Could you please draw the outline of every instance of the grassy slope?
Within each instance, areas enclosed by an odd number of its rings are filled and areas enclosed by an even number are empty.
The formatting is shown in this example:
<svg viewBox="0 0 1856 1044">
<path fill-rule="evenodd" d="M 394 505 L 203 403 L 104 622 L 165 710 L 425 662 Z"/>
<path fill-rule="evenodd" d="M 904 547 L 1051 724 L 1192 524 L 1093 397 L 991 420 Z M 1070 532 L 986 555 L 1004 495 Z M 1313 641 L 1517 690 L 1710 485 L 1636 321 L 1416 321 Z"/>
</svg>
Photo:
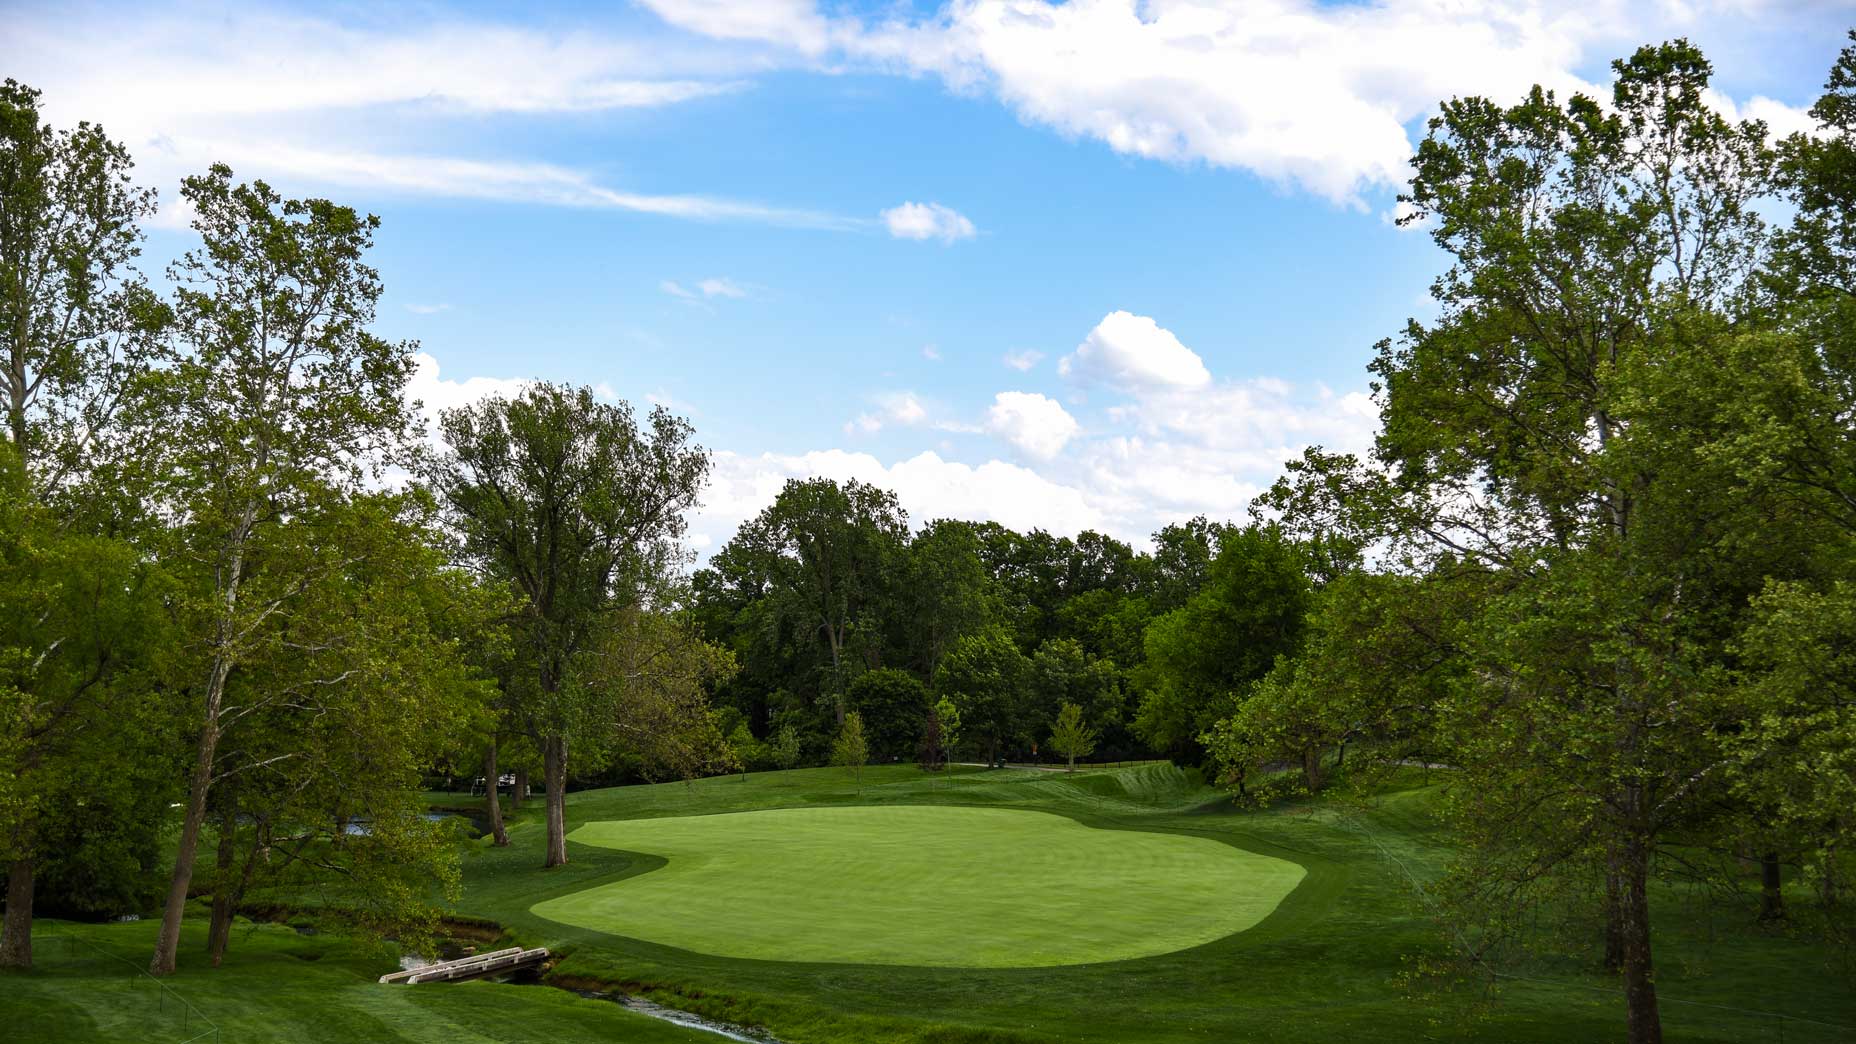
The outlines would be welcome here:
<svg viewBox="0 0 1856 1044">
<path fill-rule="evenodd" d="M 1214 940 L 1261 922 L 1304 876 L 1300 866 L 1197 838 L 1157 833 L 1093 830 L 1066 817 L 1022 810 L 917 805 L 813 807 L 583 824 L 569 836 L 578 843 L 664 857 L 668 864 L 651 874 L 550 899 L 530 912 L 567 924 L 622 934 L 704 953 L 774 960 L 972 967 L 1020 967 L 1091 963 L 1164 953 Z"/>
<path fill-rule="evenodd" d="M 556 923 L 528 911 L 537 901 L 654 870 L 660 861 L 570 842 L 571 865 L 538 871 L 541 844 L 534 803 L 524 809 L 508 849 L 479 848 L 467 861 L 465 910 L 501 921 L 523 939 L 568 950 L 556 977 L 623 982 L 653 988 L 671 1003 L 738 1021 L 766 1024 L 790 1041 L 815 1042 L 885 1039 L 1126 1041 L 1384 1039 L 1553 1041 L 1617 1039 L 1622 1005 L 1608 981 L 1571 961 L 1544 959 L 1514 971 L 1549 982 L 1510 981 L 1491 1008 L 1480 990 L 1413 993 L 1398 981 L 1411 956 L 1443 952 L 1438 932 L 1411 890 L 1410 879 L 1434 874 L 1447 854 L 1433 842 L 1421 791 L 1394 794 L 1369 816 L 1299 808 L 1247 814 L 1165 766 L 1067 775 L 1010 770 L 931 777 L 901 766 L 873 770 L 860 789 L 835 770 L 809 770 L 580 793 L 570 796 L 570 823 L 835 804 L 967 804 L 1034 809 L 1070 816 L 1090 826 L 1191 834 L 1298 862 L 1309 875 L 1272 915 L 1248 932 L 1176 953 L 1122 962 L 1059 968 L 965 969 L 786 963 L 716 958 Z M 1756 934 L 1734 913 L 1719 916 L 1706 941 L 1701 931 L 1667 933 L 1659 940 L 1664 996 L 1856 1025 L 1856 999 L 1833 954 L 1821 948 Z M 1776 1021 L 1726 1010 L 1668 1003 L 1664 1015 L 1672 1041 L 1779 1040 Z M 1793 1022 L 1783 1028 L 1787 1042 L 1843 1039 L 1838 1032 Z"/>
</svg>

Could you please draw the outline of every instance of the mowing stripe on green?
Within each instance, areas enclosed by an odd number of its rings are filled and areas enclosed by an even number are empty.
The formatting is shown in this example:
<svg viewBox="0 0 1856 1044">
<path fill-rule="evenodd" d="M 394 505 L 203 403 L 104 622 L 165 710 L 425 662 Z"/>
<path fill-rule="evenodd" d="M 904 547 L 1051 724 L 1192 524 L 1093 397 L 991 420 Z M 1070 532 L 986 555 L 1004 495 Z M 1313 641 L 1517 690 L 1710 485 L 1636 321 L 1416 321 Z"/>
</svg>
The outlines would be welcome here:
<svg viewBox="0 0 1856 1044">
<path fill-rule="evenodd" d="M 667 865 L 644 874 L 543 901 L 531 912 L 558 922 L 717 956 L 787 961 L 961 967 L 1030 967 L 1090 963 L 1150 956 L 1199 945 L 1253 926 L 1266 917 L 1305 875 L 1302 866 L 1199 837 L 1088 827 L 1064 816 L 1019 810 L 930 806 L 773 809 L 729 814 L 587 823 L 569 835 L 576 842 L 665 857 Z"/>
</svg>

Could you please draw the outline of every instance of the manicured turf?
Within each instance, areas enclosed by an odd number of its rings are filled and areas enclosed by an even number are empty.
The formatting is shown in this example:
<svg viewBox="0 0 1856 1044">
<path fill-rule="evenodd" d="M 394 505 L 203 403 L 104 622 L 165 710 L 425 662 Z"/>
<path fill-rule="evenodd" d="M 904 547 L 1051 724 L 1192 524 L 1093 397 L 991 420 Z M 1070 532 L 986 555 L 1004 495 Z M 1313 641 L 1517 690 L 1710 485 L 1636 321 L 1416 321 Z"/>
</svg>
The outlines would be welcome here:
<svg viewBox="0 0 1856 1044">
<path fill-rule="evenodd" d="M 1171 834 L 1093 829 L 1067 817 L 1030 811 L 921 805 L 783 809 L 718 815 L 588 823 L 571 833 L 573 842 L 663 857 L 668 864 L 649 873 L 537 903 L 531 912 L 559 922 L 715 955 L 773 960 L 954 967 L 1040 967 L 1145 957 L 1199 945 L 1251 927 L 1267 917 L 1305 875 L 1299 865 L 1207 839 Z"/>
<path fill-rule="evenodd" d="M 1307 874 L 1259 923 L 1194 947 L 1132 959 L 1039 967 L 956 967 L 722 957 L 613 930 L 564 924 L 531 911 L 556 899 L 649 880 L 671 868 L 667 857 L 569 840 L 570 864 L 544 871 L 539 801 L 514 815 L 509 848 L 473 843 L 465 853 L 463 914 L 495 921 L 508 931 L 502 944 L 547 945 L 562 957 L 548 983 L 628 992 L 734 1023 L 766 1027 L 787 1044 L 1174 1044 L 1386 1040 L 1552 1044 L 1623 1039 L 1623 1006 L 1616 979 L 1596 969 L 1596 924 L 1544 919 L 1527 955 L 1503 958 L 1501 981 L 1432 979 L 1422 972 L 1448 950 L 1431 898 L 1421 890 L 1455 855 L 1435 822 L 1436 778 L 1414 769 L 1400 786 L 1359 804 L 1334 797 L 1249 811 L 1169 765 L 1063 773 L 1005 770 L 926 775 L 909 766 L 872 767 L 860 785 L 841 770 L 814 769 L 570 793 L 569 823 L 688 824 L 689 818 L 775 809 L 903 811 L 923 807 L 1046 812 L 1081 824 L 1073 829 L 1139 846 L 1154 833 L 1293 861 Z M 395 958 L 340 939 L 241 925 L 224 968 L 204 968 L 202 905 L 188 918 L 181 973 L 171 982 L 234 1041 L 635 1041 L 706 1040 L 560 989 L 482 983 L 398 988 L 372 982 Z M 1663 883 L 1656 886 L 1658 989 L 1670 1044 L 1823 1044 L 1856 1040 L 1856 1001 L 1850 952 L 1811 941 L 1808 921 L 1792 931 L 1759 926 L 1755 879 L 1731 897 Z M 82 963 L 53 954 L 34 973 L 0 973 L 0 1040 L 184 1040 L 132 967 Z M 141 965 L 155 927 L 146 922 L 81 927 L 86 937 Z M 1794 889 L 1794 911 L 1806 917 L 1813 897 Z M 952 873 L 966 853 L 939 852 Z M 433 794 L 434 805 L 470 800 Z"/>
</svg>

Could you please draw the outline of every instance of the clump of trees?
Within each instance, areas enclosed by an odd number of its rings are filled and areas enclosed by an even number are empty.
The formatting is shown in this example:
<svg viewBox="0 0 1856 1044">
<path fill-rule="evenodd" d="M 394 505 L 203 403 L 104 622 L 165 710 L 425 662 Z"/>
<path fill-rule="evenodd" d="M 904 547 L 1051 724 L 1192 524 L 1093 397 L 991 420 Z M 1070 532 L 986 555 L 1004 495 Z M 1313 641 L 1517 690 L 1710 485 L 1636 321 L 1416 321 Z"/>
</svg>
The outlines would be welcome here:
<svg viewBox="0 0 1856 1044">
<path fill-rule="evenodd" d="M 382 284 L 366 260 L 380 221 L 325 199 L 292 199 L 219 165 L 181 186 L 200 243 L 168 269 L 169 294 L 151 292 L 135 266 L 154 195 L 131 184 L 129 153 L 92 124 L 60 133 L 41 121 L 38 93 L 9 79 L 0 90 L 0 380 L 6 414 L 0 456 L 0 856 L 8 876 L 0 965 L 30 965 L 34 910 L 100 915 L 162 906 L 152 973 L 174 971 L 188 896 L 211 894 L 208 954 L 216 965 L 229 948 L 233 915 L 256 894 L 317 893 L 324 915 L 414 943 L 428 933 L 457 883 L 457 846 L 447 827 L 428 821 L 417 795 L 427 769 L 483 747 L 494 796 L 498 740 L 539 751 L 549 803 L 548 863 L 565 861 L 563 801 L 570 743 L 582 762 L 624 762 L 645 775 L 695 776 L 732 767 L 707 695 L 736 669 L 732 655 L 699 637 L 678 583 L 682 522 L 708 465 L 685 423 L 660 409 L 644 422 L 583 390 L 544 385 L 443 416 L 447 452 L 425 460 L 416 406 L 404 397 L 416 347 L 370 333 Z M 179 827 L 164 900 L 155 886 L 168 827 Z"/>
<path fill-rule="evenodd" d="M 1737 891 L 1757 866 L 1761 918 L 1784 918 L 1783 880 L 1803 878 L 1824 898 L 1819 921 L 1842 933 L 1850 868 L 1852 709 L 1848 690 L 1856 478 L 1856 353 L 1852 352 L 1856 258 L 1856 46 L 1844 51 L 1816 108 L 1817 131 L 1772 143 L 1763 124 L 1727 120 L 1708 101 L 1709 64 L 1680 40 L 1619 60 L 1609 98 L 1559 97 L 1539 88 L 1514 106 L 1471 97 L 1446 102 L 1414 159 L 1409 214 L 1452 260 L 1432 288 L 1441 313 L 1380 344 L 1375 364 L 1383 428 L 1369 460 L 1309 452 L 1263 502 L 1302 543 L 1373 555 L 1322 582 L 1301 637 L 1206 738 L 1231 766 L 1299 759 L 1308 790 L 1355 740 L 1382 767 L 1418 759 L 1446 764 L 1446 815 L 1466 853 L 1439 888 L 1476 957 L 1497 954 L 1547 911 L 1591 923 L 1590 953 L 1622 978 L 1632 1042 L 1661 1040 L 1652 944 L 1655 882 L 1680 878 Z"/>
</svg>

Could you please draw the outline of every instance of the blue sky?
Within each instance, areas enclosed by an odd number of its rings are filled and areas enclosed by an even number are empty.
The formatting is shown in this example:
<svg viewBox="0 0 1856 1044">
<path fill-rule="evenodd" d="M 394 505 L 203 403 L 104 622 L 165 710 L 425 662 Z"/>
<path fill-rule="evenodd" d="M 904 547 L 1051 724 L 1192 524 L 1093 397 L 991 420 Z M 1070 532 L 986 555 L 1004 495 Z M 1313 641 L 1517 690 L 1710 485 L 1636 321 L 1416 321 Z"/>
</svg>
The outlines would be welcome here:
<svg viewBox="0 0 1856 1044">
<path fill-rule="evenodd" d="M 1565 90 L 1603 88 L 1609 60 L 1639 44 L 1686 34 L 1715 58 L 1721 108 L 1797 130 L 1856 12 L 1852 3 L 1378 3 L 966 0 L 948 5 L 816 5 L 808 0 L 649 0 L 635 5 L 10 4 L 3 70 L 42 89 L 54 121 L 97 120 L 132 147 L 142 176 L 171 204 L 179 178 L 217 159 L 293 194 L 325 195 L 381 214 L 382 333 L 418 340 L 428 359 L 414 390 L 432 408 L 540 378 L 587 383 L 634 402 L 661 401 L 688 415 L 716 457 L 715 481 L 691 532 L 699 551 L 714 550 L 790 476 L 860 477 L 895 488 L 914 518 L 981 517 L 1068 533 L 1092 526 L 1132 540 L 1193 513 L 1232 518 L 1306 444 L 1362 448 L 1373 432 L 1364 368 L 1374 342 L 1428 311 L 1423 290 L 1443 262 L 1422 234 L 1390 224 L 1403 164 L 1438 98 L 1454 93 L 1513 98 L 1534 81 Z M 190 244 L 184 214 L 169 206 L 151 227 L 147 255 L 158 264 Z"/>
</svg>

